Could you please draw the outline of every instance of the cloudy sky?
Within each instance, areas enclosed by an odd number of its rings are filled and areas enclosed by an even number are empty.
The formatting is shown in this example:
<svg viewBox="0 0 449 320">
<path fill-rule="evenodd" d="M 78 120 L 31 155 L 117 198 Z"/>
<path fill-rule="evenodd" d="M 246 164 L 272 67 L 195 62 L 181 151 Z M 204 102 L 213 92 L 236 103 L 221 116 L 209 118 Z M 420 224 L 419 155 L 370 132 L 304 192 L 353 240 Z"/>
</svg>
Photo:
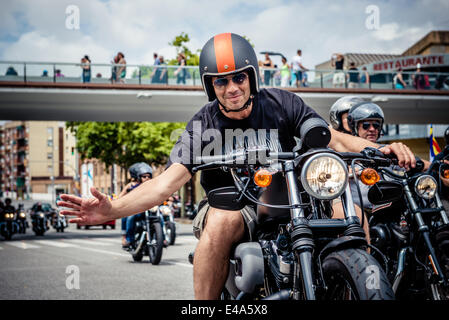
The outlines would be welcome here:
<svg viewBox="0 0 449 320">
<path fill-rule="evenodd" d="M 449 30 L 449 0 L 389 1 L 368 0 L 332 1 L 317 0 L 313 1 L 267 0 L 242 1 L 238 0 L 215 1 L 211 0 L 138 0 L 134 1 L 102 0 L 16 0 L 3 2 L 0 14 L 0 60 L 78 62 L 83 54 L 89 54 L 93 63 L 108 63 L 118 50 L 124 52 L 129 64 L 153 64 L 153 52 L 159 52 L 169 59 L 175 58 L 175 50 L 167 44 L 183 31 L 191 37 L 190 50 L 200 49 L 205 42 L 215 34 L 226 32 L 233 32 L 248 37 L 255 46 L 256 52 L 266 50 L 282 52 L 290 61 L 300 47 L 303 51 L 304 66 L 311 68 L 327 59 L 335 52 L 391 53 L 400 54 L 431 30 Z M 73 5 L 79 12 L 79 29 L 73 28 L 77 22 Z"/>
</svg>

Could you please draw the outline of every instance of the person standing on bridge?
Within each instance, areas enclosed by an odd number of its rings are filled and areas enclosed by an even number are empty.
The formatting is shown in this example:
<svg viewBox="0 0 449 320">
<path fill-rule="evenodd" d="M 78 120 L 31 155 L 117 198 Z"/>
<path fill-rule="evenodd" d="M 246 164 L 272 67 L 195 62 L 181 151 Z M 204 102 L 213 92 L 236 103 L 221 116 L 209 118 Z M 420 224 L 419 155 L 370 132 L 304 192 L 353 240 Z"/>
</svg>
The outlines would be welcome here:
<svg viewBox="0 0 449 320">
<path fill-rule="evenodd" d="M 125 83 L 126 71 L 126 60 L 123 58 L 125 57 L 123 53 L 122 52 L 118 52 L 117 56 L 118 58 L 118 65 L 119 63 L 117 74 L 118 79 L 119 77 L 119 82 L 121 83 Z"/>
<path fill-rule="evenodd" d="M 278 136 L 283 138 L 270 141 L 268 145 L 275 145 L 286 152 L 292 150 L 296 144 L 295 136 L 299 137 L 302 124 L 310 118 L 323 119 L 295 93 L 277 88 L 259 88 L 259 70 L 257 57 L 251 44 L 241 36 L 230 33 L 223 33 L 215 36 L 208 40 L 201 51 L 199 69 L 204 90 L 209 100 L 193 117 L 172 150 L 168 165 L 165 171 L 157 177 L 147 181 L 130 193 L 120 199 L 111 201 L 95 188 L 90 188 L 94 198 L 85 199 L 72 195 L 61 195 L 62 201 L 57 205 L 73 209 L 61 211 L 61 214 L 77 216 L 69 222 L 90 225 L 138 213 L 161 203 L 178 190 L 191 179 L 194 155 L 202 155 L 211 139 L 220 139 L 223 145 L 235 148 L 232 141 L 226 141 L 224 132 L 228 129 L 236 129 L 244 131 L 248 129 L 276 129 L 285 133 Z M 195 235 L 199 238 L 195 253 L 193 274 L 195 299 L 218 299 L 227 278 L 229 266 L 229 256 L 233 246 L 246 239 L 254 239 L 257 222 L 255 210 L 248 206 L 240 211 L 224 211 L 205 204 L 199 211 L 193 223 Z M 340 152 L 348 151 L 359 152 L 369 146 L 378 148 L 379 146 L 366 140 L 339 132 L 330 127 L 331 137 L 329 147 Z M 224 186 L 233 185 L 231 173 L 217 170 L 214 172 L 202 171 L 202 186 L 207 191 Z M 408 168 L 415 166 L 414 156 L 408 147 L 401 143 L 393 143 L 378 150 L 387 154 L 393 153 L 397 156 L 400 164 Z M 336 218 L 344 216 L 342 212 L 333 211 Z M 209 134 L 209 139 L 202 139 L 203 134 Z M 218 133 L 211 137 L 210 132 Z M 202 127 L 197 129 L 199 122 Z"/>
<path fill-rule="evenodd" d="M 91 81 L 91 65 L 90 67 L 91 62 L 87 54 L 81 59 L 82 77 L 83 83 L 87 83 Z"/>
</svg>

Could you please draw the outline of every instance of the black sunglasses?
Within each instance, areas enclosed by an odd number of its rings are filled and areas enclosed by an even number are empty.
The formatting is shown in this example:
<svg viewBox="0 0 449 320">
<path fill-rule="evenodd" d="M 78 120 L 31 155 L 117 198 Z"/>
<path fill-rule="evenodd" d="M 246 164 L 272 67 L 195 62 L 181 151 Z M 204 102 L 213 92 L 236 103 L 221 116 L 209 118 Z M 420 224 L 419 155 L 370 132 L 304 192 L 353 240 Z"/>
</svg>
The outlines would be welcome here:
<svg viewBox="0 0 449 320">
<path fill-rule="evenodd" d="M 362 123 L 362 127 L 364 130 L 368 130 L 370 128 L 371 124 L 375 130 L 379 130 L 381 126 L 380 123 L 381 122 L 364 122 Z"/>
<path fill-rule="evenodd" d="M 149 175 L 142 175 L 141 178 L 151 178 L 151 176 Z"/>
<path fill-rule="evenodd" d="M 236 74 L 231 78 L 231 79 L 235 84 L 240 85 L 248 78 L 247 74 L 243 72 Z M 229 82 L 228 78 L 222 77 L 224 78 L 219 78 L 214 81 L 213 80 L 213 85 L 218 88 L 222 88 L 226 86 Z"/>
</svg>

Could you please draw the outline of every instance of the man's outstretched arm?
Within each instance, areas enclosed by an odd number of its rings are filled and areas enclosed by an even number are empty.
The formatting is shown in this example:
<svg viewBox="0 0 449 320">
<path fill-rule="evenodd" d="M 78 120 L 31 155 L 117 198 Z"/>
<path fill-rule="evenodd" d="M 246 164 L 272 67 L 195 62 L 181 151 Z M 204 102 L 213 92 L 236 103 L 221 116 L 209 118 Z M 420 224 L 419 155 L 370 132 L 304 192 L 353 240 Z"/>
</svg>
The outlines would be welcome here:
<svg viewBox="0 0 449 320">
<path fill-rule="evenodd" d="M 82 198 L 72 195 L 63 194 L 61 197 L 62 201 L 57 202 L 58 206 L 70 208 L 73 210 L 63 210 L 59 213 L 66 215 L 76 216 L 76 218 L 70 220 L 71 223 L 77 223 L 81 225 L 93 225 L 139 213 L 160 204 L 173 193 L 178 190 L 191 178 L 191 174 L 185 166 L 175 163 L 160 175 L 154 179 L 147 181 L 128 194 L 116 200 L 110 201 L 106 195 L 101 193 L 94 188 L 91 188 L 93 198 Z"/>
</svg>

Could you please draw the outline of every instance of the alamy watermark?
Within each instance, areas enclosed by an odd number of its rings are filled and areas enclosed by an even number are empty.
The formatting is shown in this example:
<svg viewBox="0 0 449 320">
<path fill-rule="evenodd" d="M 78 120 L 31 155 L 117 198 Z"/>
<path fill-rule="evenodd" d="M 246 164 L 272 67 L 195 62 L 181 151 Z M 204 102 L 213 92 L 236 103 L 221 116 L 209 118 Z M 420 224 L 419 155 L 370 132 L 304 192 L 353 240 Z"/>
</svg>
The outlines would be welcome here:
<svg viewBox="0 0 449 320">
<path fill-rule="evenodd" d="M 65 23 L 66 28 L 70 30 L 79 30 L 80 28 L 80 10 L 78 6 L 74 5 L 68 5 L 66 8 L 65 12 L 66 16 Z"/>
<path fill-rule="evenodd" d="M 367 289 L 372 290 L 376 290 L 380 289 L 380 278 L 379 267 L 375 265 L 370 265 L 365 269 L 365 273 L 369 274 L 365 281 L 366 287 Z"/>
<path fill-rule="evenodd" d="M 74 265 L 70 265 L 66 267 L 66 272 L 64 273 L 68 274 L 67 278 L 65 283 L 68 290 L 72 290 L 74 289 L 79 290 L 80 288 L 80 270 L 78 266 Z"/>
<path fill-rule="evenodd" d="M 365 13 L 368 15 L 365 21 L 365 27 L 369 30 L 379 30 L 380 28 L 380 10 L 378 6 L 376 5 L 368 5 L 365 9 Z"/>
<path fill-rule="evenodd" d="M 176 129 L 171 135 L 171 139 L 179 138 L 171 153 L 170 157 L 171 163 L 196 164 L 201 164 L 204 157 L 235 154 L 236 151 L 243 150 L 257 150 L 251 159 L 246 159 L 249 164 L 266 163 L 268 159 L 267 150 L 277 152 L 282 151 L 279 141 L 278 129 L 256 129 L 249 128 L 244 131 L 241 129 L 224 129 L 224 136 L 219 130 L 210 128 L 203 131 L 202 125 L 202 121 L 193 121 L 185 131 L 181 134 Z M 235 157 L 236 163 L 243 163 L 244 159 L 241 157 Z M 276 159 L 270 155 L 269 159 L 274 162 Z"/>
</svg>

